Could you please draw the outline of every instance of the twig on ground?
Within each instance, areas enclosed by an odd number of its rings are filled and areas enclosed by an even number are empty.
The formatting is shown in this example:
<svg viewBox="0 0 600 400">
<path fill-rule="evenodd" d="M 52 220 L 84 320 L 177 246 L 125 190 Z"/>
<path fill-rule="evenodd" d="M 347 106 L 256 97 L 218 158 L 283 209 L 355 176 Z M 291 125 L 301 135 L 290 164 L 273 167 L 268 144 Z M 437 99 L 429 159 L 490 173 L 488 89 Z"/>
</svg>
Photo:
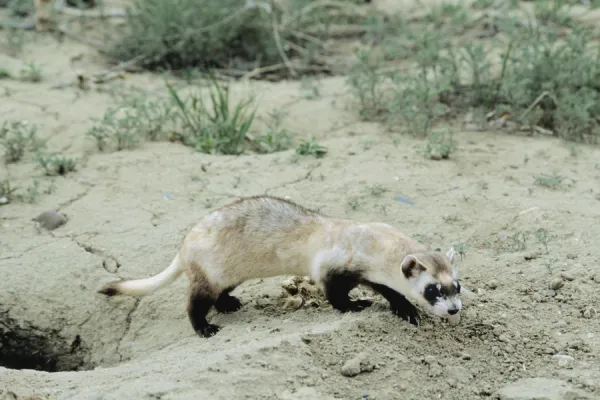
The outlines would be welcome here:
<svg viewBox="0 0 600 400">
<path fill-rule="evenodd" d="M 51 87 L 51 89 L 55 89 L 73 86 L 83 87 L 87 81 L 97 84 L 104 83 L 108 81 L 119 77 L 123 71 L 134 66 L 147 57 L 140 55 L 130 60 L 121 63 L 102 71 L 87 77 L 83 74 L 79 73 L 76 74 L 77 82 L 72 82 L 60 83 Z"/>
<path fill-rule="evenodd" d="M 281 39 L 280 35 L 277 21 L 275 16 L 272 17 L 272 22 L 273 34 L 276 46 L 284 64 L 292 76 L 295 77 L 297 76 L 297 73 L 294 69 L 289 60 L 285 52 L 281 43 Z"/>
<path fill-rule="evenodd" d="M 536 105 L 540 103 L 546 96 L 550 97 L 554 102 L 558 106 L 558 102 L 555 96 L 553 96 L 550 92 L 546 91 L 544 91 L 538 96 L 524 112 L 520 115 L 519 120 L 523 120 L 523 118 L 527 116 L 533 109 Z"/>
</svg>

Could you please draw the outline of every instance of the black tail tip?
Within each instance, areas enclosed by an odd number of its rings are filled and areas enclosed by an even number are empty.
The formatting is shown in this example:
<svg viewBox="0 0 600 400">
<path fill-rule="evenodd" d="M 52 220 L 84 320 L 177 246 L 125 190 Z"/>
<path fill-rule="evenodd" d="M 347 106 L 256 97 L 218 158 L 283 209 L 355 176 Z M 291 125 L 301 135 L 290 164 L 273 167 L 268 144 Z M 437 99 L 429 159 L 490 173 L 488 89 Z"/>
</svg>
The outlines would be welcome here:
<svg viewBox="0 0 600 400">
<path fill-rule="evenodd" d="M 119 292 L 116 287 L 116 282 L 112 282 L 105 285 L 100 289 L 96 292 L 103 294 L 107 296 L 114 296 L 119 294 Z"/>
</svg>

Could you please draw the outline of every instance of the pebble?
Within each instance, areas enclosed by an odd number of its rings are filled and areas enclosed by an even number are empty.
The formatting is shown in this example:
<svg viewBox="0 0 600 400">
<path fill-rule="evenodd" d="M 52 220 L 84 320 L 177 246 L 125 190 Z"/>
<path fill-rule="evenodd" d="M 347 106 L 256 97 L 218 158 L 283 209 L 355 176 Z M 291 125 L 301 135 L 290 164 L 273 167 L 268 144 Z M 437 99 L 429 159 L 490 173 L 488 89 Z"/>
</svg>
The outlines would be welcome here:
<svg viewBox="0 0 600 400">
<path fill-rule="evenodd" d="M 560 274 L 563 279 L 569 281 L 573 281 L 575 278 L 573 274 L 571 272 L 567 271 L 564 271 Z"/>
<path fill-rule="evenodd" d="M 461 317 L 460 314 L 456 314 L 447 318 L 448 321 L 450 325 L 454 326 L 459 324 L 460 322 Z"/>
<path fill-rule="evenodd" d="M 432 364 L 436 364 L 437 362 L 435 357 L 431 355 L 427 355 L 429 356 L 425 356 L 423 360 L 425 363 L 430 365 Z"/>
<path fill-rule="evenodd" d="M 40 227 L 44 228 L 48 230 L 52 230 L 56 229 L 61 226 L 67 222 L 66 216 L 54 210 L 50 210 L 44 212 L 40 214 L 36 217 L 32 219 L 35 222 L 39 223 Z"/>
<path fill-rule="evenodd" d="M 497 288 L 498 287 L 498 283 L 497 280 L 493 279 L 487 283 L 487 287 L 493 290 Z"/>
<path fill-rule="evenodd" d="M 284 309 L 288 309 L 295 310 L 299 309 L 302 306 L 303 300 L 300 296 L 294 296 L 287 298 L 284 304 Z"/>
<path fill-rule="evenodd" d="M 555 354 L 551 357 L 554 359 L 558 360 L 558 365 L 562 367 L 566 366 L 570 363 L 574 361 L 574 357 L 568 355 L 560 354 Z"/>
<path fill-rule="evenodd" d="M 9 201 L 7 197 L 0 197 L 0 205 L 3 205 L 8 204 Z"/>
<path fill-rule="evenodd" d="M 551 282 L 550 284 L 550 288 L 553 290 L 557 290 L 564 286 L 564 281 L 560 278 L 554 278 Z"/>
<path fill-rule="evenodd" d="M 584 318 L 589 319 L 590 319 L 594 316 L 595 312 L 590 308 L 586 308 L 583 312 L 582 314 Z"/>
<path fill-rule="evenodd" d="M 341 375 L 348 377 L 353 377 L 358 375 L 362 372 L 368 371 L 368 366 L 366 362 L 368 357 L 368 353 L 362 352 L 354 357 L 346 361 L 343 365 L 341 369 Z"/>
<path fill-rule="evenodd" d="M 504 342 L 506 343 L 510 341 L 507 335 L 503 334 L 502 334 L 498 337 L 499 341 Z"/>
</svg>

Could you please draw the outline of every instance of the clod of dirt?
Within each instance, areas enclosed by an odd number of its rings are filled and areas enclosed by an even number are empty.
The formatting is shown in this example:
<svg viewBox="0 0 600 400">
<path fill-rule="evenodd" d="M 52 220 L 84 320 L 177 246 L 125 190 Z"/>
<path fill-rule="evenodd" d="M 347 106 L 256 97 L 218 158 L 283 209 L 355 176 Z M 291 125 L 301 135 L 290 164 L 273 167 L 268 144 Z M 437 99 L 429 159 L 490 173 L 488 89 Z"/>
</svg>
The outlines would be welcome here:
<svg viewBox="0 0 600 400">
<path fill-rule="evenodd" d="M 487 286 L 488 288 L 493 290 L 497 288 L 498 287 L 498 283 L 497 280 L 493 279 L 487 283 Z"/>
<path fill-rule="evenodd" d="M 574 361 L 574 357 L 568 355 L 560 354 L 555 354 L 551 357 L 554 359 L 558 360 L 558 365 L 562 367 L 563 367 Z"/>
<path fill-rule="evenodd" d="M 498 390 L 494 395 L 494 398 L 500 400 L 528 400 L 533 399 L 556 400 L 579 399 L 577 400 L 592 399 L 590 395 L 582 391 L 577 389 L 565 381 L 555 379 L 541 378 L 528 378 L 519 380 Z"/>
<path fill-rule="evenodd" d="M 460 314 L 455 314 L 457 315 L 453 315 L 447 318 L 450 325 L 454 326 L 459 324 L 460 322 L 461 317 Z"/>
<path fill-rule="evenodd" d="M 289 309 L 296 310 L 302 307 L 303 301 L 302 297 L 297 295 L 296 296 L 292 296 L 286 299 L 283 306 L 284 309 Z"/>
<path fill-rule="evenodd" d="M 594 317 L 597 313 L 598 312 L 594 309 L 590 307 L 588 307 L 582 311 L 582 316 L 587 319 L 590 319 Z"/>
<path fill-rule="evenodd" d="M 53 210 L 43 212 L 36 217 L 31 220 L 38 223 L 40 227 L 44 228 L 48 230 L 52 230 L 56 229 L 61 226 L 67 222 L 66 216 L 57 211 Z"/>
<path fill-rule="evenodd" d="M 560 278 L 554 278 L 551 282 L 550 284 L 550 288 L 553 290 L 557 290 L 564 286 L 564 281 Z"/>
<path fill-rule="evenodd" d="M 284 294 L 281 298 L 283 301 L 283 306 L 284 308 L 296 310 L 302 307 L 318 307 L 323 299 L 322 293 L 313 280 L 308 277 L 293 277 L 281 283 L 282 288 L 292 297 L 288 297 Z"/>
<path fill-rule="evenodd" d="M 341 375 L 348 377 L 353 377 L 358 375 L 363 372 L 369 372 L 374 369 L 374 365 L 370 363 L 368 359 L 369 355 L 365 352 L 361 352 L 354 357 L 350 359 L 345 362 L 341 369 Z"/>
</svg>

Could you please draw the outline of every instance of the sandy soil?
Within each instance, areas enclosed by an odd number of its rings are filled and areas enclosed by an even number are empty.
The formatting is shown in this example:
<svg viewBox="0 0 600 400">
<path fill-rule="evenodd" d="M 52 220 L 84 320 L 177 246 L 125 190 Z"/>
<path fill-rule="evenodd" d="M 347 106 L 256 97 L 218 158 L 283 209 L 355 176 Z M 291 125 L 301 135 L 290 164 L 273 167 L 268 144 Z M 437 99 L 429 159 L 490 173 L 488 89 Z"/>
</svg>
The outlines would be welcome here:
<svg viewBox="0 0 600 400">
<path fill-rule="evenodd" d="M 53 84 L 71 79 L 74 68 L 96 71 L 104 68 L 93 51 L 84 45 L 40 36 L 26 45 L 23 58 L 43 63 L 44 82 L 1 81 L 0 113 L 4 119 L 26 119 L 39 126 L 51 149 L 79 159 L 79 170 L 62 178 L 46 178 L 30 156 L 8 169 L 14 185 L 26 187 L 36 178 L 45 189 L 53 182 L 55 189 L 32 204 L 16 202 L 0 207 L 0 350 L 6 356 L 9 347 L 41 353 L 39 362 L 57 360 L 58 369 L 79 369 L 54 373 L 0 367 L 0 398 L 85 399 L 478 399 L 482 398 L 529 399 L 600 398 L 600 251 L 595 243 L 600 234 L 600 149 L 569 145 L 553 139 L 516 137 L 494 132 L 463 132 L 456 137 L 459 147 L 449 160 L 433 161 L 422 158 L 423 141 L 385 131 L 379 125 L 359 122 L 347 105 L 349 99 L 342 77 L 321 80 L 321 98 L 304 99 L 299 82 L 239 84 L 261 95 L 261 114 L 282 105 L 290 114 L 284 124 L 304 137 L 315 135 L 330 150 L 325 158 L 293 158 L 293 150 L 269 155 L 209 156 L 174 143 L 148 143 L 135 150 L 99 155 L 84 135 L 92 117 L 100 117 L 112 100 L 105 92 L 50 89 Z M 234 292 L 245 303 L 241 311 L 228 315 L 212 314 L 212 322 L 224 326 L 218 335 L 208 340 L 195 336 L 185 313 L 185 278 L 144 299 L 107 298 L 95 292 L 102 283 L 118 278 L 146 277 L 167 267 L 187 230 L 204 214 L 239 197 L 264 193 L 283 196 L 331 215 L 391 223 L 434 247 L 470 244 L 460 268 L 461 282 L 475 294 L 465 295 L 462 322 L 454 327 L 427 317 L 418 329 L 391 315 L 384 300 L 363 289 L 377 304 L 361 313 L 340 314 L 325 303 L 293 310 L 280 307 L 284 277 L 245 283 Z M 37 230 L 31 218 L 51 208 L 65 212 L 69 222 L 54 231 Z M 128 77 L 128 84 L 159 91 L 163 81 L 149 73 Z M 535 185 L 534 175 L 557 172 L 566 178 L 556 190 Z M 533 235 L 541 227 L 557 236 L 545 249 Z M 23 66 L 20 60 L 0 54 L 0 63 L 13 71 Z M 350 377 L 341 374 L 344 363 L 360 363 L 360 374 Z M 515 250 L 514 233 L 529 232 L 525 249 Z M 535 397 L 527 391 L 546 392 L 548 397 Z M 382 193 L 371 189 L 375 184 L 388 189 Z"/>
</svg>

